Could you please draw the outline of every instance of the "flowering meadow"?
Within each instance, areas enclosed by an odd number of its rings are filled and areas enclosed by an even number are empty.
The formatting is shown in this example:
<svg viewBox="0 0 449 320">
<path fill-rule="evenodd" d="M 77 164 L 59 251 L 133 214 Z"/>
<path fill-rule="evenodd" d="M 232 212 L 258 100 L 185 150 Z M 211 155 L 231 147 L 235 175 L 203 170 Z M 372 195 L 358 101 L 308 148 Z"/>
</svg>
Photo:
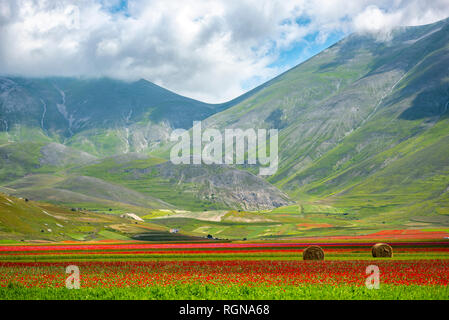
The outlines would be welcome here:
<svg viewBox="0 0 449 320">
<path fill-rule="evenodd" d="M 370 254 L 370 243 L 334 243 L 322 244 L 326 254 L 326 261 L 302 261 L 302 252 L 307 244 L 299 243 L 223 243 L 163 244 L 119 244 L 34 246 L 0 246 L 0 299 L 30 298 L 45 299 L 80 298 L 93 299 L 97 298 L 168 299 L 320 299 L 356 299 L 360 298 L 387 299 L 449 299 L 449 248 L 445 242 L 419 243 L 394 243 L 395 255 L 393 259 L 373 259 Z M 66 268 L 69 264 L 79 267 L 81 290 L 66 289 Z M 379 290 L 368 290 L 365 286 L 367 276 L 366 269 L 370 265 L 379 266 L 381 286 Z"/>
</svg>

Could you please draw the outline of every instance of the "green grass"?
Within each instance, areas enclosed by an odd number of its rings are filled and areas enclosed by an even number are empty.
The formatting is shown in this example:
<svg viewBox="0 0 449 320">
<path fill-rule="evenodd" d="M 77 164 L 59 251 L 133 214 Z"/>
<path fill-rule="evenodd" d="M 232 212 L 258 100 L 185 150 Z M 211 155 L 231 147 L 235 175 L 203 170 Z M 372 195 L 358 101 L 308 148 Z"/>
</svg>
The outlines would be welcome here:
<svg viewBox="0 0 449 320">
<path fill-rule="evenodd" d="M 130 240 L 132 239 L 128 237 L 115 232 L 107 231 L 108 230 L 103 230 L 97 233 L 99 234 L 99 235 L 107 239 L 118 240 Z"/>
<path fill-rule="evenodd" d="M 40 150 L 47 143 L 41 142 L 22 142 L 18 143 L 8 144 L 0 147 L 0 182 L 5 182 L 14 180 L 22 177 L 30 173 L 52 173 L 56 171 L 56 168 L 49 166 L 41 166 L 39 160 L 41 155 Z"/>
<path fill-rule="evenodd" d="M 157 286 L 142 288 L 88 288 L 73 290 L 62 288 L 23 288 L 12 285 L 8 288 L 0 288 L 0 300 L 445 300 L 449 299 L 449 287 L 445 286 L 424 287 L 418 286 L 382 286 L 377 290 L 370 290 L 364 287 L 342 287 L 310 285 L 297 287 L 293 286 L 242 286 L 236 285 L 220 286 L 193 284 L 180 284 L 170 287 L 161 287 Z"/>
<path fill-rule="evenodd" d="M 292 254 L 284 253 L 279 254 L 261 253 L 232 253 L 224 254 L 214 253 L 213 255 L 209 254 L 135 254 L 131 257 L 130 254 L 107 254 L 89 255 L 85 254 L 45 255 L 12 256 L 8 257 L 1 257 L 0 262 L 65 262 L 118 262 L 133 261 L 135 262 L 148 261 L 239 261 L 243 260 L 248 261 L 273 261 L 277 260 L 288 261 L 297 261 L 302 258 L 301 253 Z M 447 255 L 437 254 L 408 254 L 395 254 L 394 261 L 425 260 L 430 260 L 447 259 Z M 351 261 L 355 259 L 359 261 L 374 261 L 368 252 L 364 254 L 353 254 L 349 256 L 334 254 L 326 254 L 326 261 Z M 381 259 L 377 261 L 387 261 L 392 259 Z"/>
<path fill-rule="evenodd" d="M 68 145 L 76 149 L 82 150 L 96 156 L 111 156 L 116 154 L 120 154 L 124 150 L 124 146 L 123 137 L 120 131 L 115 129 L 108 130 L 104 129 L 100 130 L 93 129 L 85 131 L 80 134 L 76 135 L 69 140 Z"/>
<path fill-rule="evenodd" d="M 122 218 L 115 214 L 109 214 L 99 213 L 67 208 L 18 198 L 4 195 L 0 193 L 0 239 L 4 244 L 13 241 L 22 243 L 32 240 L 41 240 L 58 242 L 66 240 L 91 241 L 107 239 L 120 240 L 128 240 L 137 235 L 145 235 L 145 240 L 152 241 L 163 240 L 168 241 L 179 240 L 192 240 L 192 237 L 179 234 L 172 235 L 167 228 L 148 222 L 138 222 L 131 219 Z"/>
</svg>

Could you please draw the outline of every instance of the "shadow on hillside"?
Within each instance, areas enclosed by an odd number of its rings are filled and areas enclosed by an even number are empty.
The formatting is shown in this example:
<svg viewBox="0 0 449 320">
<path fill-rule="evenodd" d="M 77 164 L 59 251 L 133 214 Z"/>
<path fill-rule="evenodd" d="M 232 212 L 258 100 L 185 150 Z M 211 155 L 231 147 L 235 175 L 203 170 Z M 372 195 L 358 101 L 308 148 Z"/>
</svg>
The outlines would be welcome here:
<svg viewBox="0 0 449 320">
<path fill-rule="evenodd" d="M 442 90 L 433 90 L 420 93 L 413 101 L 411 106 L 400 115 L 399 118 L 405 120 L 417 120 L 426 118 L 430 118 L 440 116 L 448 115 L 449 99 L 449 94 L 444 95 Z"/>
</svg>

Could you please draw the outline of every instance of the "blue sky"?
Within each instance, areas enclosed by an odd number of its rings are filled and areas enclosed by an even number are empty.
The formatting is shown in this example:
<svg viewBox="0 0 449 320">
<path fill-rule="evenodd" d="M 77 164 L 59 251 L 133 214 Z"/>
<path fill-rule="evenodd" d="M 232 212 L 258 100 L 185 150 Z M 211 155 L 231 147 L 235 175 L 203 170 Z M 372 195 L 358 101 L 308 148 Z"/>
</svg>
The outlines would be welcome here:
<svg viewBox="0 0 449 320">
<path fill-rule="evenodd" d="M 111 13 L 116 14 L 121 14 L 128 15 L 128 0 L 112 0 L 114 1 L 108 0 L 100 0 L 101 5 L 107 10 Z"/>
<path fill-rule="evenodd" d="M 127 81 L 134 81 L 143 78 L 176 92 L 203 101 L 215 103 L 227 101 L 269 80 L 322 51 L 352 32 L 373 33 L 384 33 L 397 26 L 427 24 L 449 17 L 449 0 L 424 1 L 420 0 L 248 0 L 66 0 L 55 1 L 35 0 L 1 0 L 0 5 L 0 70 L 7 75 L 42 77 L 49 76 L 82 77 L 110 77 Z"/>
<path fill-rule="evenodd" d="M 317 40 L 320 32 L 316 31 L 310 33 L 294 42 L 290 48 L 283 49 L 279 54 L 279 56 L 276 61 L 269 65 L 272 67 L 278 67 L 282 68 L 289 66 L 296 65 L 310 58 L 344 38 L 346 34 L 338 30 L 334 32 L 330 32 L 326 37 L 324 41 Z M 310 25 L 311 19 L 307 17 L 299 17 L 295 22 L 300 26 L 305 26 Z"/>
</svg>

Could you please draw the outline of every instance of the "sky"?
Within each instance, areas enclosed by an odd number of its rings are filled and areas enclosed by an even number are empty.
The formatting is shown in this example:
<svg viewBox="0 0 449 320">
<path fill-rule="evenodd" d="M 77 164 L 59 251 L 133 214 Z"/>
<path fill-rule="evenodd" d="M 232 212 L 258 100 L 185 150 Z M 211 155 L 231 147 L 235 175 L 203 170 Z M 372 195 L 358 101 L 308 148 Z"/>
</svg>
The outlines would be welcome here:
<svg viewBox="0 0 449 320">
<path fill-rule="evenodd" d="M 431 23 L 449 17 L 449 0 L 212 0 L 0 0 L 0 74 L 33 77 L 57 76 L 72 77 L 109 77 L 130 81 L 145 79 L 180 94 L 210 103 L 217 103 L 227 101 L 265 82 L 311 57 L 353 32 L 384 34 L 396 26 L 420 25 Z"/>
</svg>

